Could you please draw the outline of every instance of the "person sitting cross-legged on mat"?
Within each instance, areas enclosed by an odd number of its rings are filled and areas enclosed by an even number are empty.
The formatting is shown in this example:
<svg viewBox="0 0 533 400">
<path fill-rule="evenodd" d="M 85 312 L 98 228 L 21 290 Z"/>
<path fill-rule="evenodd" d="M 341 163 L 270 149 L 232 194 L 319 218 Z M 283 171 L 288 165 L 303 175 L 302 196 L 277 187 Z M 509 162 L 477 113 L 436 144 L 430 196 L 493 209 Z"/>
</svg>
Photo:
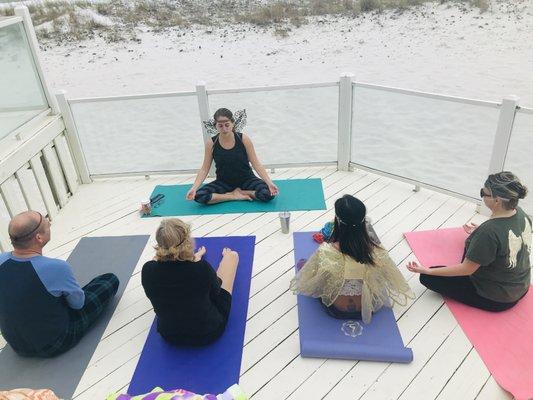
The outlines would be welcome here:
<svg viewBox="0 0 533 400">
<path fill-rule="evenodd" d="M 291 282 L 290 287 L 294 293 L 320 298 L 328 313 L 335 318 L 346 319 L 361 319 L 366 323 L 370 323 L 372 314 L 384 306 L 392 307 L 393 303 L 406 304 L 408 298 L 412 297 L 410 288 L 386 250 L 370 238 L 365 222 L 366 208 L 363 202 L 350 195 L 345 195 L 335 201 L 335 218 L 331 237 L 321 245 L 303 266 Z"/>
<path fill-rule="evenodd" d="M 518 201 L 526 196 L 528 190 L 513 173 L 506 171 L 489 175 L 479 194 L 491 212 L 491 218 L 479 225 L 471 224 L 464 227 L 470 235 L 466 240 L 463 260 L 460 264 L 433 268 L 413 262 L 408 263 L 407 267 L 411 272 L 420 273 L 420 282 L 429 289 L 467 305 L 487 311 L 504 311 L 514 306 L 528 292 L 531 281 L 531 269 L 530 260 L 532 241 L 532 223 L 530 218 L 518 205 Z"/>
<path fill-rule="evenodd" d="M 244 126 L 246 116 L 244 111 L 240 111 L 237 122 L 230 110 L 222 108 L 215 112 L 211 125 L 207 124 L 213 130 L 216 126 L 216 135 L 206 143 L 203 163 L 191 188 L 186 195 L 186 199 L 195 201 L 204 204 L 212 204 L 234 200 L 240 200 L 251 201 L 256 200 L 267 202 L 273 199 L 279 192 L 277 186 L 273 183 L 264 167 L 259 160 L 255 152 L 251 139 L 246 135 L 238 131 Z M 217 179 L 201 187 L 200 186 L 207 176 L 213 160 L 215 161 Z M 254 175 L 250 163 L 257 172 L 260 178 Z"/>
<path fill-rule="evenodd" d="M 18 355 L 36 357 L 51 357 L 62 353 L 75 346 L 101 314 L 119 289 L 119 279 L 111 273 L 98 276 L 81 289 L 70 266 L 66 261 L 42 256 L 43 248 L 49 241 L 51 236 L 51 223 L 37 211 L 28 211 L 17 215 L 11 220 L 8 229 L 14 251 L 0 254 L 0 329 L 5 339 Z"/>
<path fill-rule="evenodd" d="M 216 340 L 223 334 L 230 312 L 233 286 L 239 259 L 238 253 L 228 248 L 223 249 L 221 262 L 216 273 L 209 263 L 201 258 L 207 251 L 205 247 L 201 247 L 194 253 L 194 241 L 190 234 L 190 227 L 179 219 L 173 218 L 162 221 L 156 232 L 156 254 L 154 260 L 146 262 L 142 269 L 142 285 L 157 314 L 157 329 L 164 339 L 176 345 L 197 346 L 206 345 Z"/>
</svg>

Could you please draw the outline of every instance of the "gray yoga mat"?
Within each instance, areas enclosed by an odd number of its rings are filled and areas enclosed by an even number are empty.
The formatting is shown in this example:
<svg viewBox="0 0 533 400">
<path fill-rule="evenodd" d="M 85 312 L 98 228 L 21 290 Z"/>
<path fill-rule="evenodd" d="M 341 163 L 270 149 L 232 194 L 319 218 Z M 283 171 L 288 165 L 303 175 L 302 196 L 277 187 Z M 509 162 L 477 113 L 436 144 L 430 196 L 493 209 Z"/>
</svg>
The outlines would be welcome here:
<svg viewBox="0 0 533 400">
<path fill-rule="evenodd" d="M 22 387 L 37 388 L 48 388 L 54 391 L 59 398 L 66 399 L 71 399 L 88 364 L 112 316 L 118 302 L 147 243 L 149 236 L 142 236 L 98 237 L 82 238 L 68 259 L 81 286 L 87 284 L 92 278 L 104 273 L 111 272 L 118 276 L 120 285 L 116 296 L 101 317 L 76 346 L 62 355 L 50 359 L 26 358 L 18 356 L 8 344 L 0 353 L 0 390 L 4 390 Z"/>
</svg>

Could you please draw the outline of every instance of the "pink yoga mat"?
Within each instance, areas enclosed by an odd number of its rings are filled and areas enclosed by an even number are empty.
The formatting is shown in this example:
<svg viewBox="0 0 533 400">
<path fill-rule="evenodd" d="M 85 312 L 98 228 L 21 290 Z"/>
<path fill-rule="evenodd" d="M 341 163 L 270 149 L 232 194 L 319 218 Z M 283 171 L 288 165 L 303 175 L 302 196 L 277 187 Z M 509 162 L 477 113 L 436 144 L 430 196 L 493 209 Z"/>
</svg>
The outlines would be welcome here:
<svg viewBox="0 0 533 400">
<path fill-rule="evenodd" d="M 515 306 L 511 309 L 503 312 L 495 313 L 483 311 L 462 304 L 452 300 L 446 299 L 446 303 L 498 384 L 513 395 L 516 400 L 529 400 L 533 398 L 533 292 L 531 289 L 526 296 Z M 427 266 L 455 264 L 461 262 L 464 248 L 464 242 L 467 236 L 462 228 L 453 228 L 430 231 L 408 232 L 405 236 L 415 255 L 422 264 Z"/>
</svg>

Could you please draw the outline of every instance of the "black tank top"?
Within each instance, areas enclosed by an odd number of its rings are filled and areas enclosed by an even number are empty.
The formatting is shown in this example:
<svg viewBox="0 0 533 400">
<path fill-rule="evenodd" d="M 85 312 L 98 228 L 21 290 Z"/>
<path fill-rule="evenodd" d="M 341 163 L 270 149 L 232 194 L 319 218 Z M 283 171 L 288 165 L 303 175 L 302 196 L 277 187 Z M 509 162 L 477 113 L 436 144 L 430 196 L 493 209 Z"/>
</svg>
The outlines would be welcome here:
<svg viewBox="0 0 533 400">
<path fill-rule="evenodd" d="M 216 167 L 216 178 L 235 187 L 238 187 L 247 180 L 254 176 L 252 171 L 244 144 L 242 140 L 242 133 L 235 132 L 235 144 L 233 148 L 229 149 L 225 149 L 220 145 L 219 136 L 218 134 L 214 137 L 212 139 L 214 143 L 213 150 L 213 157 Z"/>
</svg>

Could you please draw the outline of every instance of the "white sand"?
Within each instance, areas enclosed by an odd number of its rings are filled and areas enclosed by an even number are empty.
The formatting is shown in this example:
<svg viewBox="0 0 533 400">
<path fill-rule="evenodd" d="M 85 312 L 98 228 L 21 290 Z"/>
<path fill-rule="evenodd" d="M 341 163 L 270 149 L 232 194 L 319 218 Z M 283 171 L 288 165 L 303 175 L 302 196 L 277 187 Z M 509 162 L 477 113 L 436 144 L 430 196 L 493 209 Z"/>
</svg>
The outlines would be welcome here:
<svg viewBox="0 0 533 400">
<path fill-rule="evenodd" d="M 523 1 L 524 10 L 504 12 L 497 7 L 481 15 L 476 9 L 465 14 L 454 6 L 429 4 L 399 15 L 390 12 L 353 19 L 319 18 L 312 23 L 293 30 L 287 38 L 277 38 L 273 34 L 245 26 L 241 28 L 214 28 L 212 33 L 206 33 L 205 28 L 170 32 L 166 34 L 141 33 L 142 44 L 130 42 L 117 45 L 108 45 L 98 40 L 82 43 L 77 47 L 52 48 L 43 53 L 44 64 L 54 88 L 67 89 L 72 97 L 192 90 L 198 81 L 203 80 L 211 87 L 235 87 L 329 81 L 337 80 L 342 72 L 351 72 L 360 81 L 454 95 L 500 101 L 503 96 L 514 94 L 519 96 L 523 105 L 533 105 L 533 6 Z"/>
</svg>

